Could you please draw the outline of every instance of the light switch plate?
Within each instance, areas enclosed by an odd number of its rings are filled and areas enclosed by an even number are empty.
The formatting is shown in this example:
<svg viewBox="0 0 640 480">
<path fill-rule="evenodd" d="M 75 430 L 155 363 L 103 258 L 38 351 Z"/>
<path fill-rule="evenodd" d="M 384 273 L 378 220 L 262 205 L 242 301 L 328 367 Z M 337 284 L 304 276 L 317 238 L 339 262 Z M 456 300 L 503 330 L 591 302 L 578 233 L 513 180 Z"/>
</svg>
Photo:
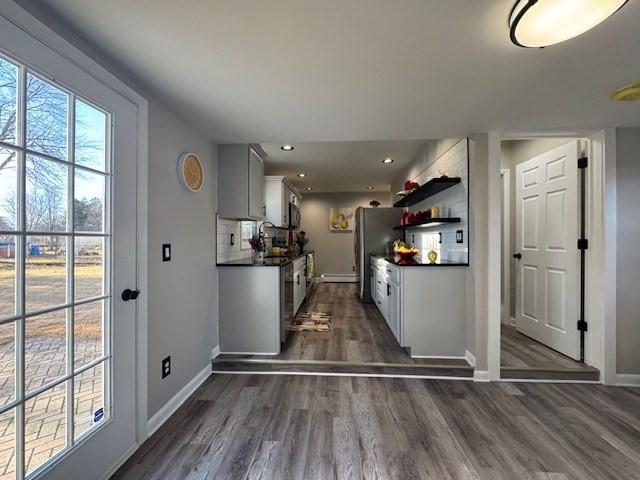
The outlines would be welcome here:
<svg viewBox="0 0 640 480">
<path fill-rule="evenodd" d="M 162 245 L 162 261 L 165 262 L 171 261 L 171 244 L 167 243 Z"/>
<path fill-rule="evenodd" d="M 463 243 L 463 230 L 457 230 L 456 233 L 456 242 L 459 243 Z"/>
</svg>

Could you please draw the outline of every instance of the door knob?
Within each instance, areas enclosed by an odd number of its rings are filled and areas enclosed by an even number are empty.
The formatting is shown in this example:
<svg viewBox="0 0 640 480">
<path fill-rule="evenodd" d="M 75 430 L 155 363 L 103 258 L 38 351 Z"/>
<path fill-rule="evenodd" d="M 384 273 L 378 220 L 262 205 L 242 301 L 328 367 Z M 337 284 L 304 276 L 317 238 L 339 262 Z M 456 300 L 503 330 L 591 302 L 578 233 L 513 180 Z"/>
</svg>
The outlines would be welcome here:
<svg viewBox="0 0 640 480">
<path fill-rule="evenodd" d="M 515 253 L 517 254 L 513 254 L 513 258 L 520 259 L 522 258 L 522 254 L 520 253 Z"/>
<path fill-rule="evenodd" d="M 122 300 L 125 301 L 133 300 L 137 299 L 141 291 L 137 290 L 133 290 L 126 288 L 128 289 L 123 290 L 122 294 L 121 295 Z"/>
</svg>

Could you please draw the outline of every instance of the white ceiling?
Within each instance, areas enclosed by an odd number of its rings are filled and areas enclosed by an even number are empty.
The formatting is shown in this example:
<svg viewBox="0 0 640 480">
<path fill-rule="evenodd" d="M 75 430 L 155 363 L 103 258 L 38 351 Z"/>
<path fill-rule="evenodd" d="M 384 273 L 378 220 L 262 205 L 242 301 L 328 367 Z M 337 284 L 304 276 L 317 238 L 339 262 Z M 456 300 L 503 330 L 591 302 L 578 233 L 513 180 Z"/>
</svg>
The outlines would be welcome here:
<svg viewBox="0 0 640 480">
<path fill-rule="evenodd" d="M 614 104 L 607 97 L 614 88 L 640 79 L 640 1 L 629 2 L 619 13 L 586 34 L 561 44 L 541 50 L 516 48 L 508 39 L 507 17 L 514 0 L 153 0 L 25 0 L 21 2 L 36 12 L 43 1 L 83 36 L 129 70 L 160 97 L 219 141 L 288 142 L 433 138 L 463 136 L 472 132 L 492 130 L 520 131 L 577 129 L 640 124 L 640 104 Z"/>
<path fill-rule="evenodd" d="M 368 142 L 324 142 L 295 144 L 295 150 L 288 152 L 280 150 L 281 144 L 260 144 L 268 156 L 265 163 L 265 170 L 267 175 L 285 175 L 304 195 L 306 187 L 311 187 L 314 193 L 321 192 L 349 192 L 366 191 L 368 186 L 373 186 L 375 191 L 390 191 L 390 184 L 416 156 L 426 141 L 370 141 Z M 384 158 L 391 158 L 395 161 L 391 164 L 382 164 Z M 301 178 L 297 177 L 297 173 L 305 173 L 307 177 Z"/>
</svg>

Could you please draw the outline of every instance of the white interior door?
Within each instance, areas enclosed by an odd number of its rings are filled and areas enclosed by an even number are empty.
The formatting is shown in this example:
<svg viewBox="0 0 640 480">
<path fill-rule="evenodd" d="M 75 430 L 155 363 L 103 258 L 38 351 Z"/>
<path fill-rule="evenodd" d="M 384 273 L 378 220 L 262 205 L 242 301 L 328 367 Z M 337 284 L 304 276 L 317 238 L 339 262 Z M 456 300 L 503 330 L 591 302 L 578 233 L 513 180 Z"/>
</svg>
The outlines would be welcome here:
<svg viewBox="0 0 640 480">
<path fill-rule="evenodd" d="M 574 359 L 579 359 L 579 333 L 577 329 L 579 292 L 579 252 L 576 244 L 579 237 L 578 184 L 578 141 L 574 141 L 533 158 L 516 166 L 516 255 L 522 255 L 516 262 L 516 327 L 523 333 Z"/>
<path fill-rule="evenodd" d="M 31 478 L 64 479 L 78 478 L 97 479 L 136 444 L 136 305 L 122 300 L 119 292 L 136 286 L 136 215 L 137 107 L 82 70 L 0 16 L 0 123 L 0 433 L 0 480 Z"/>
</svg>

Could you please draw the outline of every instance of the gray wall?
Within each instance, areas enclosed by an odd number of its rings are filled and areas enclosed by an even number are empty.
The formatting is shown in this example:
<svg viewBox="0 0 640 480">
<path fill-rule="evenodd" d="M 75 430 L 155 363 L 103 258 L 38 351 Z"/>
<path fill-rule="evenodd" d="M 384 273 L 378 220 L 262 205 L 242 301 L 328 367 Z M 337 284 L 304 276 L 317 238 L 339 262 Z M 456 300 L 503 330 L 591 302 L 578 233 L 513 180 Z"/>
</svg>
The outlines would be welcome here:
<svg viewBox="0 0 640 480">
<path fill-rule="evenodd" d="M 515 169 L 517 165 L 534 157 L 574 140 L 576 138 L 550 138 L 548 139 L 508 140 L 502 142 L 501 149 L 501 170 L 505 169 L 510 171 L 510 233 L 511 241 L 509 246 L 510 254 L 515 253 L 515 214 L 516 210 L 515 199 L 516 182 Z M 516 290 L 515 286 L 516 274 L 516 263 L 510 255 L 510 274 L 511 318 L 515 317 L 515 310 Z"/>
<path fill-rule="evenodd" d="M 301 230 L 306 231 L 309 242 L 304 249 L 316 251 L 315 259 L 316 277 L 325 274 L 353 274 L 355 265 L 353 232 L 329 232 L 329 209 L 333 207 L 368 207 L 371 200 L 378 200 L 382 207 L 390 205 L 390 196 L 388 192 L 356 192 L 354 193 L 327 193 L 305 194 L 301 202 Z"/>
<path fill-rule="evenodd" d="M 148 386 L 148 417 L 155 413 L 198 373 L 208 365 L 212 348 L 218 344 L 217 274 L 215 265 L 214 248 L 216 239 L 214 229 L 217 198 L 216 147 L 206 136 L 198 133 L 159 102 L 151 98 L 149 105 L 149 245 Z M 177 158 L 185 151 L 196 152 L 205 164 L 205 187 L 196 194 L 188 192 L 179 184 L 176 173 Z M 161 380 L 161 360 L 169 354 L 172 358 L 172 374 Z M 172 262 L 161 262 L 161 247 L 163 243 L 172 243 Z"/>
<path fill-rule="evenodd" d="M 214 255 L 215 242 L 214 213 L 217 208 L 217 176 L 216 147 L 209 139 L 214 137 L 199 131 L 164 105 L 154 93 L 111 58 L 78 34 L 38 0 L 24 0 L 20 5 L 56 32 L 144 96 L 149 101 L 149 245 L 148 338 L 148 419 L 152 416 L 199 372 L 209 364 L 211 349 L 218 344 L 217 274 Z M 200 155 L 205 167 L 206 187 L 197 194 L 188 193 L 179 185 L 177 177 L 177 161 L 179 154 L 189 150 Z M 172 374 L 165 379 L 161 379 L 160 359 L 172 355 Z M 172 263 L 161 263 L 161 243 L 172 243 Z"/>
<path fill-rule="evenodd" d="M 617 298 L 616 302 L 617 312 L 617 373 L 640 374 L 640 297 L 639 293 L 640 277 L 640 216 L 639 212 L 640 200 L 640 128 L 620 128 L 616 130 L 617 182 Z"/>
</svg>

